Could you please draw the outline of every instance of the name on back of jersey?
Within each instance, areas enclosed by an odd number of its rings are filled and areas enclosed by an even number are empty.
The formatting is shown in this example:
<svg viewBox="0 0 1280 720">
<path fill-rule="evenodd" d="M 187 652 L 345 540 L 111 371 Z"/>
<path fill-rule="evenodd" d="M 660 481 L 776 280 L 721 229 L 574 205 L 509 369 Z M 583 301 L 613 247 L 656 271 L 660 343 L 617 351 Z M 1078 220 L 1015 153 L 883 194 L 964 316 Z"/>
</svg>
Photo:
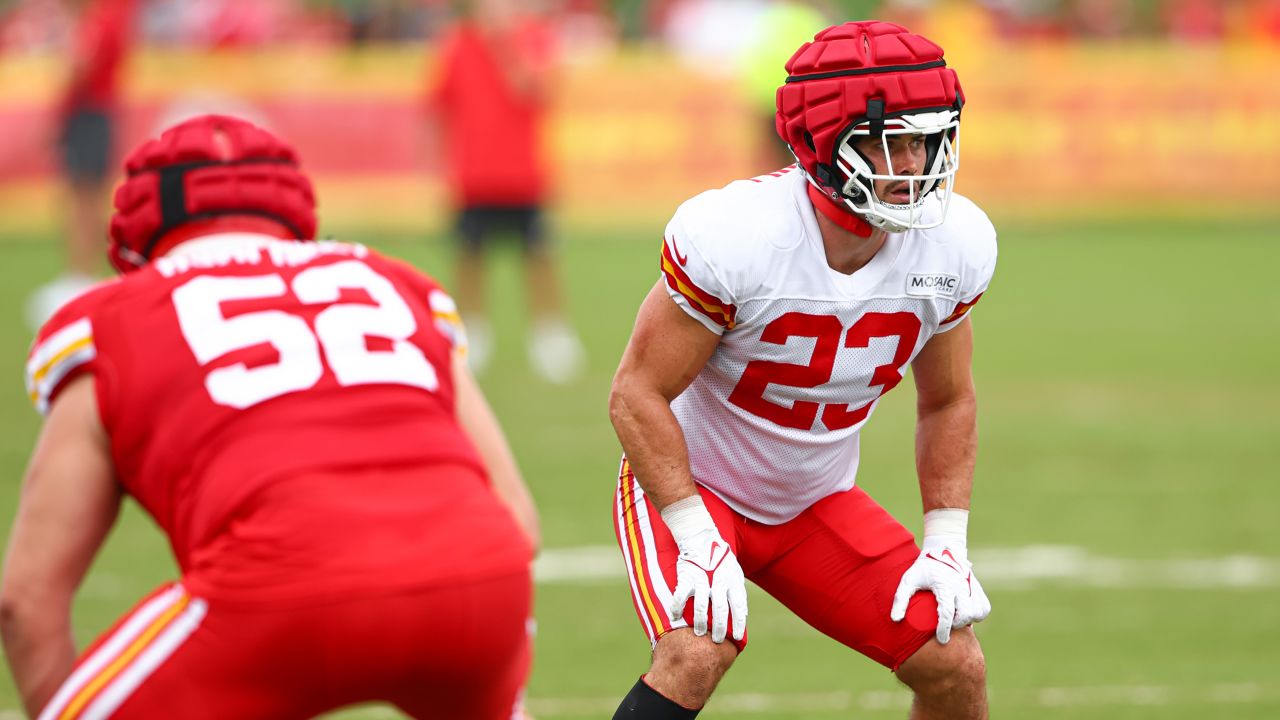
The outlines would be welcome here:
<svg viewBox="0 0 1280 720">
<path fill-rule="evenodd" d="M 158 259 L 152 264 L 163 277 L 171 278 L 194 269 L 203 269 L 223 267 L 234 265 L 261 265 L 265 260 L 278 267 L 296 267 L 307 263 L 320 256 L 331 255 L 364 258 L 368 255 L 368 249 L 363 245 L 333 241 L 293 242 L 282 241 L 255 245 L 236 243 L 215 243 L 191 248 L 189 252 L 166 256 Z"/>
</svg>

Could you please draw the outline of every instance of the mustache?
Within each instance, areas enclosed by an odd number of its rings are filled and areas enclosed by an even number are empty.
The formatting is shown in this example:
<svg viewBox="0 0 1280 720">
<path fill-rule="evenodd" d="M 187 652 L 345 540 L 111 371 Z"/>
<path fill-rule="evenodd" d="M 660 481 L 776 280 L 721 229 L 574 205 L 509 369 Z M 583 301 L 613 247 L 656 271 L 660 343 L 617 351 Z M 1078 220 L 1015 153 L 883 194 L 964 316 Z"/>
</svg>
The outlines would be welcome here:
<svg viewBox="0 0 1280 720">
<path fill-rule="evenodd" d="M 912 180 L 910 181 L 895 181 L 886 186 L 885 191 L 888 194 L 904 191 L 910 191 L 914 186 L 915 194 L 918 196 L 923 188 L 924 180 Z"/>
</svg>

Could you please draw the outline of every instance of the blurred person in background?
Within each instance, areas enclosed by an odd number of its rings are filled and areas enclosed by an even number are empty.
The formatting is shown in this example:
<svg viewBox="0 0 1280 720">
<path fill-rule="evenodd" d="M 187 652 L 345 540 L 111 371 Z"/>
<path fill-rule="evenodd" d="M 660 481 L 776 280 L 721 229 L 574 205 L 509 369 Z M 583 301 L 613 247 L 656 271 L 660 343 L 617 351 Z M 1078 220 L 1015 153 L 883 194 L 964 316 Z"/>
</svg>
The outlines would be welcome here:
<svg viewBox="0 0 1280 720">
<path fill-rule="evenodd" d="M 390 41 L 419 40 L 422 36 L 422 29 L 444 10 L 439 0 L 342 0 L 337 3 L 349 26 L 349 41 L 357 45 L 374 41 Z"/>
<path fill-rule="evenodd" d="M 201 116 L 174 127 L 132 152 L 115 199 L 108 256 L 122 278 L 100 284 L 61 308 L 40 332 L 27 361 L 27 390 L 45 422 L 27 469 L 0 585 L 0 624 L 6 656 L 27 712 L 42 718 L 302 719 L 357 702 L 388 701 L 413 717 L 488 720 L 510 719 L 529 667 L 530 558 L 539 536 L 535 509 L 496 420 L 461 357 L 466 341 L 452 300 L 430 277 L 357 244 L 312 241 L 317 226 L 311 185 L 291 147 L 255 125 L 227 116 Z M 72 597 L 113 524 L 125 494 L 134 497 L 167 535 L 182 575 L 142 601 L 76 659 L 71 630 Z"/>
<path fill-rule="evenodd" d="M 834 15 L 828 5 L 810 0 L 773 0 L 762 9 L 754 25 L 741 65 L 745 94 L 752 111 L 759 115 L 759 130 L 766 137 L 761 147 L 766 149 L 760 168 L 762 172 L 792 164 L 795 160 L 778 137 L 775 129 L 776 95 L 778 85 L 785 77 L 784 64 L 796 48 L 830 24 L 828 17 Z"/>
<path fill-rule="evenodd" d="M 861 21 L 825 29 L 791 56 L 777 100 L 776 130 L 795 155 L 797 166 L 700 194 L 681 205 L 666 228 L 659 279 L 642 304 L 610 396 L 610 416 L 625 453 L 614 503 L 615 529 L 630 577 L 635 608 L 653 649 L 652 664 L 619 705 L 614 719 L 693 719 L 747 643 L 747 577 L 819 631 L 891 669 L 915 693 L 911 718 L 987 718 L 985 659 L 971 624 L 984 619 L 992 608 L 967 559 L 967 530 L 976 455 L 976 400 L 972 376 L 973 330 L 968 314 L 991 282 L 997 255 L 995 229 L 977 205 L 952 191 L 963 93 L 939 46 L 894 24 Z M 916 462 L 924 530 L 922 543 L 856 484 L 860 431 L 882 396 L 902 380 L 909 364 L 917 391 Z"/>
<path fill-rule="evenodd" d="M 498 234 L 517 234 L 523 244 L 524 284 L 531 324 L 528 345 L 529 362 L 536 373 L 552 383 L 569 383 L 583 371 L 585 352 L 565 313 L 546 226 L 546 206 L 552 188 L 543 136 L 555 59 L 555 29 L 547 18 L 531 13 L 515 0 L 471 0 L 463 17 L 439 39 L 427 92 L 427 137 L 431 156 L 442 159 L 445 177 L 456 212 L 454 229 L 459 243 L 454 285 L 471 341 L 470 362 L 477 373 L 487 366 L 495 341 L 487 307 L 486 259 L 491 241 Z"/>
<path fill-rule="evenodd" d="M 66 188 L 66 227 L 64 237 L 64 267 L 61 275 L 40 288 L 27 300 L 26 317 L 33 329 L 38 327 L 60 306 L 92 286 L 100 268 L 100 238 L 105 219 L 110 163 L 120 107 L 120 76 L 132 39 L 136 0 L 71 0 L 78 13 L 70 60 L 70 75 L 58 106 L 58 142 L 59 166 Z"/>
</svg>

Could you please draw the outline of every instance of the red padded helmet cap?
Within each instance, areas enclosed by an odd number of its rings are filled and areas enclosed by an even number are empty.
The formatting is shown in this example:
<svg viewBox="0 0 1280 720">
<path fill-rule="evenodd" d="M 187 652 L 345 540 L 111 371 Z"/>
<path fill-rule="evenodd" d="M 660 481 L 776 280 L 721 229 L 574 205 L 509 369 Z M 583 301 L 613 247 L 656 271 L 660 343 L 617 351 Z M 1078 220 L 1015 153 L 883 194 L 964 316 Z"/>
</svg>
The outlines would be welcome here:
<svg viewBox="0 0 1280 720">
<path fill-rule="evenodd" d="M 265 217 L 281 224 L 297 239 L 313 239 L 316 231 L 315 201 L 311 182 L 299 169 L 297 153 L 292 147 L 268 131 L 242 119 L 221 115 L 203 115 L 173 126 L 135 150 L 125 161 L 126 180 L 115 191 L 108 255 L 111 264 L 122 273 L 137 269 L 149 262 L 158 242 L 166 233 L 188 222 L 230 215 Z"/>
<path fill-rule="evenodd" d="M 869 121 L 868 100 L 880 99 L 871 115 L 891 116 L 945 109 L 959 111 L 964 99 L 956 73 L 945 65 L 942 47 L 893 23 L 870 21 L 843 23 L 820 31 L 811 42 L 800 47 L 785 65 L 789 76 L 776 93 L 776 131 L 792 150 L 802 168 L 824 192 L 833 193 L 839 178 L 831 176 L 840 139 L 851 126 Z"/>
</svg>

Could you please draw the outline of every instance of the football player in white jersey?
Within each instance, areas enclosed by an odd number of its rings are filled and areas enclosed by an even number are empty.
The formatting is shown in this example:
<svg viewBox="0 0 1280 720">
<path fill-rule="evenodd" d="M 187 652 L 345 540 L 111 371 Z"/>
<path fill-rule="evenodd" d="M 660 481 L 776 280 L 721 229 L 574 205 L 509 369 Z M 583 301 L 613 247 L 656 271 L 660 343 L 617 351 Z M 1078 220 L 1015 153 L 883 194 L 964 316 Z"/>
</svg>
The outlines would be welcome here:
<svg viewBox="0 0 1280 720">
<path fill-rule="evenodd" d="M 987 716 L 984 657 L 970 625 L 986 617 L 991 606 L 967 559 L 966 538 L 976 447 L 976 403 L 971 371 L 973 334 L 968 312 L 990 283 L 996 259 L 995 231 L 982 210 L 954 192 L 962 91 L 939 46 L 892 23 L 861 22 L 828 27 L 794 53 L 777 96 L 777 130 L 798 161 L 791 168 L 700 194 L 681 205 L 665 230 L 661 278 L 644 301 L 612 388 L 609 412 L 625 453 L 615 503 L 615 527 L 631 580 L 636 610 L 654 648 L 652 665 L 623 701 L 614 718 L 694 718 L 747 642 L 747 577 L 814 627 L 894 671 L 915 693 L 912 718 L 982 718 Z M 923 511 L 923 543 L 855 485 L 860 431 L 881 396 L 901 382 L 909 364 L 918 393 L 916 461 Z"/>
</svg>

